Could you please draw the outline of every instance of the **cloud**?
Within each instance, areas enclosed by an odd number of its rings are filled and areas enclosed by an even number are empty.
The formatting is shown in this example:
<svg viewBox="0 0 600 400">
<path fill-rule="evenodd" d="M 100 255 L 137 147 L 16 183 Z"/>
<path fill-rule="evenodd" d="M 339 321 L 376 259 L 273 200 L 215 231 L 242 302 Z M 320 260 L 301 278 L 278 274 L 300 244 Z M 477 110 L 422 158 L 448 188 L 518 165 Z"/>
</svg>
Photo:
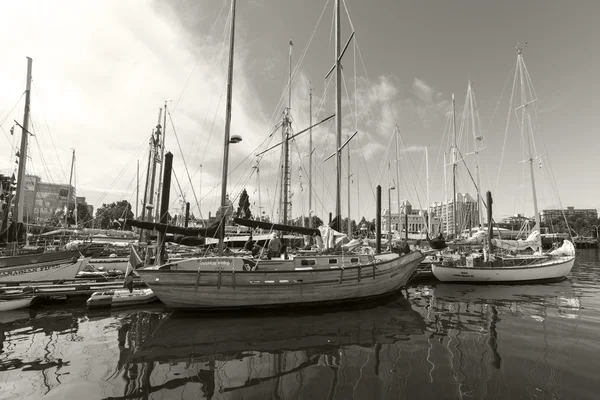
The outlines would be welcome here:
<svg viewBox="0 0 600 400">
<path fill-rule="evenodd" d="M 449 100 L 444 99 L 442 93 L 437 91 L 423 80 L 415 77 L 411 88 L 411 92 L 416 99 L 412 98 L 407 98 L 403 104 L 404 108 L 408 110 L 419 118 L 425 128 L 430 128 L 434 122 L 440 117 L 446 115 L 451 104 Z"/>
</svg>

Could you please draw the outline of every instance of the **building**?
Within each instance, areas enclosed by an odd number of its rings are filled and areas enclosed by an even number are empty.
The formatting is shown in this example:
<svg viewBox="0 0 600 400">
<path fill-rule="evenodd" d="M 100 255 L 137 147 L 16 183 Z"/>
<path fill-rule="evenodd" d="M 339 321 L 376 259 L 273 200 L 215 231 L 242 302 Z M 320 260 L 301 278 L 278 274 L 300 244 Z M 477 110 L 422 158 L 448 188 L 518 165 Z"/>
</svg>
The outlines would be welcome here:
<svg viewBox="0 0 600 400">
<path fill-rule="evenodd" d="M 25 179 L 24 194 L 24 219 L 36 223 L 43 223 L 47 221 L 58 212 L 63 214 L 67 204 L 67 199 L 70 193 L 70 209 L 74 209 L 76 200 L 75 189 L 72 185 L 42 182 L 40 177 L 33 175 L 26 175 Z"/>
<path fill-rule="evenodd" d="M 445 202 L 436 202 L 431 205 L 431 211 L 433 216 L 441 221 L 441 229 L 444 234 L 454 233 L 454 226 L 458 227 L 458 233 L 470 227 L 477 227 L 480 223 L 477 201 L 472 198 L 468 193 L 456 193 L 456 216 L 457 220 L 455 226 L 454 218 L 455 212 L 454 199 L 449 199 Z"/>
<path fill-rule="evenodd" d="M 568 218 L 574 216 L 580 216 L 585 218 L 594 219 L 598 219 L 598 213 L 597 209 L 576 209 L 573 207 L 568 207 L 564 210 L 558 209 L 548 209 L 540 211 L 540 216 L 541 222 L 548 223 L 556 219 L 563 219 L 563 214 Z"/>
<path fill-rule="evenodd" d="M 427 210 L 413 209 L 411 202 L 405 201 L 402 203 L 400 215 L 392 211 L 390 216 L 389 210 L 382 210 L 382 233 L 389 232 L 390 226 L 387 221 L 391 219 L 391 231 L 404 232 L 406 231 L 405 226 L 406 214 L 408 217 L 408 228 L 407 230 L 409 234 L 420 234 L 426 232 L 427 222 L 426 220 Z M 440 221 L 436 217 L 432 216 L 431 224 L 432 236 L 438 233 L 440 228 Z"/>
<path fill-rule="evenodd" d="M 526 224 L 532 227 L 536 223 L 532 218 L 528 218 L 521 214 L 515 214 L 517 215 L 510 216 L 503 219 L 497 224 L 501 228 L 509 229 L 518 231 Z"/>
</svg>

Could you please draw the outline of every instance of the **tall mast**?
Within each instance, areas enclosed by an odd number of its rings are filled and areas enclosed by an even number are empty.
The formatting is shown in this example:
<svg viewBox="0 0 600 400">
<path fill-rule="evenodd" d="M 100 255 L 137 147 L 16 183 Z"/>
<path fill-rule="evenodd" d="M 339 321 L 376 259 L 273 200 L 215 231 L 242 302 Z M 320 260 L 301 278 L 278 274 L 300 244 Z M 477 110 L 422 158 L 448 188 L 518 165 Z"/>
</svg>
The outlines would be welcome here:
<svg viewBox="0 0 600 400">
<path fill-rule="evenodd" d="M 447 155 L 445 151 L 444 156 L 444 191 L 445 213 L 445 218 L 446 236 L 448 236 L 449 232 L 449 218 L 448 207 L 447 186 Z"/>
<path fill-rule="evenodd" d="M 350 205 L 351 196 L 350 192 L 351 188 L 351 180 L 350 157 L 350 142 L 348 142 L 347 164 L 348 166 L 347 188 L 348 206 L 347 234 L 348 238 L 352 240 L 352 234 L 351 213 L 351 203 Z"/>
<path fill-rule="evenodd" d="M 478 137 L 475 128 L 475 119 L 474 96 L 472 90 L 471 83 L 469 80 L 468 84 L 467 99 L 469 101 L 471 112 L 471 118 L 472 132 L 474 141 L 475 163 L 476 161 L 475 167 L 477 186 L 477 203 L 478 207 L 479 223 L 482 228 L 484 223 L 483 216 L 483 204 L 481 192 L 481 181 L 479 159 L 479 153 L 481 149 L 479 148 L 478 143 L 480 137 Z"/>
<path fill-rule="evenodd" d="M 23 211 L 24 207 L 24 192 L 28 144 L 30 104 L 30 97 L 32 74 L 32 58 L 27 57 L 27 75 L 25 97 L 25 103 L 22 129 L 21 144 L 19 150 L 19 163 L 17 179 L 17 187 L 15 199 L 15 205 L 13 213 L 13 222 L 22 223 L 24 215 Z M 17 229 L 15 229 L 15 241 L 17 241 Z"/>
<path fill-rule="evenodd" d="M 457 150 L 456 125 L 455 100 L 454 92 L 452 95 L 452 103 L 453 133 L 452 156 L 452 160 L 453 168 L 452 166 L 453 178 L 453 235 L 456 239 L 457 233 L 457 207 L 456 184 L 456 178 L 457 156 L 456 152 Z"/>
<path fill-rule="evenodd" d="M 309 197 L 308 201 L 309 215 L 309 227 L 313 228 L 312 203 L 312 171 L 313 146 L 312 141 L 312 87 L 310 87 L 309 92 L 309 127 L 310 125 L 309 134 Z"/>
<path fill-rule="evenodd" d="M 72 152 L 72 161 L 71 165 L 69 182 L 67 199 L 66 206 L 66 210 L 64 220 L 65 226 L 68 226 L 68 216 L 70 201 L 72 194 L 72 188 L 71 190 L 72 184 L 73 173 L 75 158 L 75 149 L 73 149 Z"/>
<path fill-rule="evenodd" d="M 136 220 L 138 218 L 138 214 L 139 194 L 139 158 L 137 161 L 136 184 L 136 199 L 135 216 Z"/>
<path fill-rule="evenodd" d="M 426 211 L 427 215 L 427 233 L 431 235 L 431 229 L 430 206 L 430 190 L 429 171 L 428 150 L 428 144 L 425 148 L 426 168 L 426 181 L 427 189 L 426 187 L 427 203 L 427 207 Z"/>
<path fill-rule="evenodd" d="M 291 167 L 290 165 L 289 136 L 291 120 L 290 121 L 291 99 L 292 75 L 292 54 L 293 44 L 290 39 L 289 46 L 289 69 L 288 92 L 288 107 L 284 111 L 282 128 L 283 132 L 283 138 L 284 144 L 283 148 L 284 154 L 284 162 L 282 186 L 283 192 L 283 216 L 282 223 L 287 226 L 288 220 L 288 215 L 290 203 L 289 199 L 290 189 Z"/>
<path fill-rule="evenodd" d="M 231 118 L 232 96 L 233 67 L 234 55 L 235 18 L 236 0 L 232 0 L 231 7 L 232 18 L 231 23 L 229 57 L 227 83 L 227 92 L 226 115 L 224 138 L 224 150 L 222 174 L 221 207 L 221 215 L 224 217 L 227 205 L 227 182 L 228 170 L 229 148 L 230 138 Z M 219 235 L 219 241 L 218 252 L 222 256 L 225 230 L 225 222 L 223 218 L 220 224 Z"/>
<path fill-rule="evenodd" d="M 521 95 L 521 110 L 522 114 L 521 131 L 522 137 L 527 143 L 530 171 L 532 190 L 533 202 L 536 226 L 539 232 L 541 230 L 540 217 L 538 209 L 536 189 L 533 166 L 534 157 L 533 156 L 531 147 L 532 135 L 530 128 L 525 139 L 525 125 L 531 128 L 531 124 L 530 115 L 527 109 L 529 104 L 526 97 L 526 90 L 524 80 L 524 62 L 522 54 L 523 47 L 517 47 L 518 57 L 517 61 L 520 75 Z"/>
<path fill-rule="evenodd" d="M 152 160 L 153 138 L 153 133 L 151 133 L 149 144 L 149 149 L 147 167 L 145 186 L 144 191 L 144 195 L 142 205 L 143 205 L 142 209 L 141 220 L 145 220 L 146 214 L 146 206 L 148 193 L 148 189 L 150 180 L 151 166 Z M 140 240 L 142 235 L 143 230 L 140 230 Z"/>
<path fill-rule="evenodd" d="M 156 205 L 156 209 L 155 220 L 160 222 L 160 207 L 161 195 L 163 183 L 162 184 L 163 173 L 163 169 L 165 146 L 165 140 L 167 117 L 167 101 L 165 101 L 164 110 L 162 130 L 162 135 L 160 145 L 161 152 L 160 161 L 160 170 L 158 180 L 158 185 Z"/>
<path fill-rule="evenodd" d="M 153 143 L 152 144 L 152 159 L 151 157 L 152 168 L 149 197 L 149 203 L 147 207 L 149 207 L 148 216 L 148 220 L 152 221 L 153 217 L 153 213 L 152 211 L 154 199 L 154 188 L 156 177 L 156 169 L 158 146 L 161 139 L 161 124 L 160 126 L 162 112 L 162 108 L 159 109 L 158 121 L 155 132 L 156 138 L 152 138 Z"/>
<path fill-rule="evenodd" d="M 341 46 L 340 9 L 340 0 L 335 0 L 335 54 L 336 62 L 335 66 L 336 74 L 336 153 L 336 209 L 335 209 L 338 225 L 335 227 L 336 231 L 340 229 L 339 219 L 341 216 L 341 165 L 342 161 L 341 152 L 342 117 L 341 108 L 342 104 L 341 93 L 341 54 Z"/>
<path fill-rule="evenodd" d="M 398 232 L 400 235 L 401 217 L 401 212 L 400 191 L 400 168 L 399 164 L 400 158 L 399 156 L 400 152 L 400 141 L 399 128 L 400 127 L 396 126 L 396 173 L 397 187 L 396 187 L 398 207 Z"/>
</svg>

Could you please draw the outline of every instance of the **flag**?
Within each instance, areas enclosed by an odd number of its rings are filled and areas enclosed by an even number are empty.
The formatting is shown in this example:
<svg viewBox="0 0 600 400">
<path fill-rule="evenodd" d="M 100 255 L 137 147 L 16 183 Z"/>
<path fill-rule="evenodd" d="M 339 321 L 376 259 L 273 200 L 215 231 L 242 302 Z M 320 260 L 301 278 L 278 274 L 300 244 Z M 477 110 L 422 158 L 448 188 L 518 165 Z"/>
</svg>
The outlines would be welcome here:
<svg viewBox="0 0 600 400">
<path fill-rule="evenodd" d="M 131 271 L 134 271 L 140 267 L 143 266 L 143 262 L 137 253 L 135 249 L 131 243 L 130 246 L 130 254 L 127 267 L 125 276 L 128 276 Z"/>
</svg>

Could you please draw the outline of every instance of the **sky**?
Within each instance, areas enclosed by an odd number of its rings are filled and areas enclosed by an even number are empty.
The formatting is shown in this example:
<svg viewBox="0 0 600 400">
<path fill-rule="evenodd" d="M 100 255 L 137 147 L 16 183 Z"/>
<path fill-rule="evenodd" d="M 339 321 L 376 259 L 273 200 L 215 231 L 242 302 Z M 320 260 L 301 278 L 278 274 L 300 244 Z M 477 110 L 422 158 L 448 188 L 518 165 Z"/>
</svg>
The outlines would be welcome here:
<svg viewBox="0 0 600 400">
<path fill-rule="evenodd" d="M 517 53 L 514 46 L 528 42 L 522 53 L 537 97 L 532 110 L 536 187 L 540 209 L 561 207 L 600 208 L 600 186 L 595 183 L 598 150 L 599 96 L 600 28 L 594 18 L 600 14 L 600 3 L 593 0 L 558 1 L 540 0 L 475 1 L 471 0 L 372 1 L 346 0 L 341 12 L 342 45 L 354 30 L 356 36 L 343 57 L 343 136 L 359 131 L 350 144 L 350 215 L 355 218 L 375 216 L 375 185 L 382 185 L 384 209 L 388 203 L 388 188 L 394 185 L 392 209 L 396 209 L 397 195 L 418 207 L 427 205 L 425 150 L 428 145 L 430 202 L 444 200 L 443 152 L 449 153 L 448 129 L 452 92 L 456 97 L 457 134 L 463 159 L 457 166 L 457 191 L 476 193 L 464 163 L 474 175 L 474 136 L 482 136 L 480 156 L 482 191 L 492 190 L 496 218 L 519 213 L 533 215 L 531 184 L 519 126 L 514 118 L 516 103 L 510 104 Z M 26 56 L 33 57 L 31 119 L 35 135 L 30 141 L 27 169 L 47 182 L 66 183 L 69 179 L 71 149 L 76 149 L 75 178 L 77 194 L 96 207 L 125 198 L 136 205 L 136 172 L 139 159 L 140 185 L 143 192 L 150 134 L 156 125 L 160 107 L 167 103 L 166 150 L 174 154 L 174 176 L 170 199 L 171 213 L 179 213 L 183 193 L 196 217 L 215 213 L 220 200 L 230 12 L 229 0 L 117 1 L 24 0 L 17 2 L 3 1 L 2 46 L 0 65 L 0 172 L 15 172 L 14 154 L 19 146 L 20 129 L 12 125 L 23 120 Z M 242 142 L 231 146 L 227 191 L 235 200 L 246 187 L 254 214 L 263 212 L 277 220 L 279 147 L 258 158 L 254 154 L 281 141 L 280 117 L 287 104 L 289 41 L 293 40 L 292 128 L 295 133 L 309 126 L 309 91 L 313 94 L 313 123 L 335 113 L 335 79 L 324 79 L 334 62 L 333 0 L 250 0 L 237 2 L 231 133 L 242 136 Z M 322 161 L 335 151 L 335 124 L 331 120 L 313 129 L 313 213 L 324 218 L 335 209 L 335 160 Z M 308 215 L 308 132 L 292 142 L 292 216 Z M 459 130 L 469 80 L 472 85 L 479 121 L 475 135 L 468 129 Z M 347 215 L 347 153 L 343 154 L 342 210 Z M 400 178 L 396 177 L 396 125 L 400 134 Z"/>
</svg>

